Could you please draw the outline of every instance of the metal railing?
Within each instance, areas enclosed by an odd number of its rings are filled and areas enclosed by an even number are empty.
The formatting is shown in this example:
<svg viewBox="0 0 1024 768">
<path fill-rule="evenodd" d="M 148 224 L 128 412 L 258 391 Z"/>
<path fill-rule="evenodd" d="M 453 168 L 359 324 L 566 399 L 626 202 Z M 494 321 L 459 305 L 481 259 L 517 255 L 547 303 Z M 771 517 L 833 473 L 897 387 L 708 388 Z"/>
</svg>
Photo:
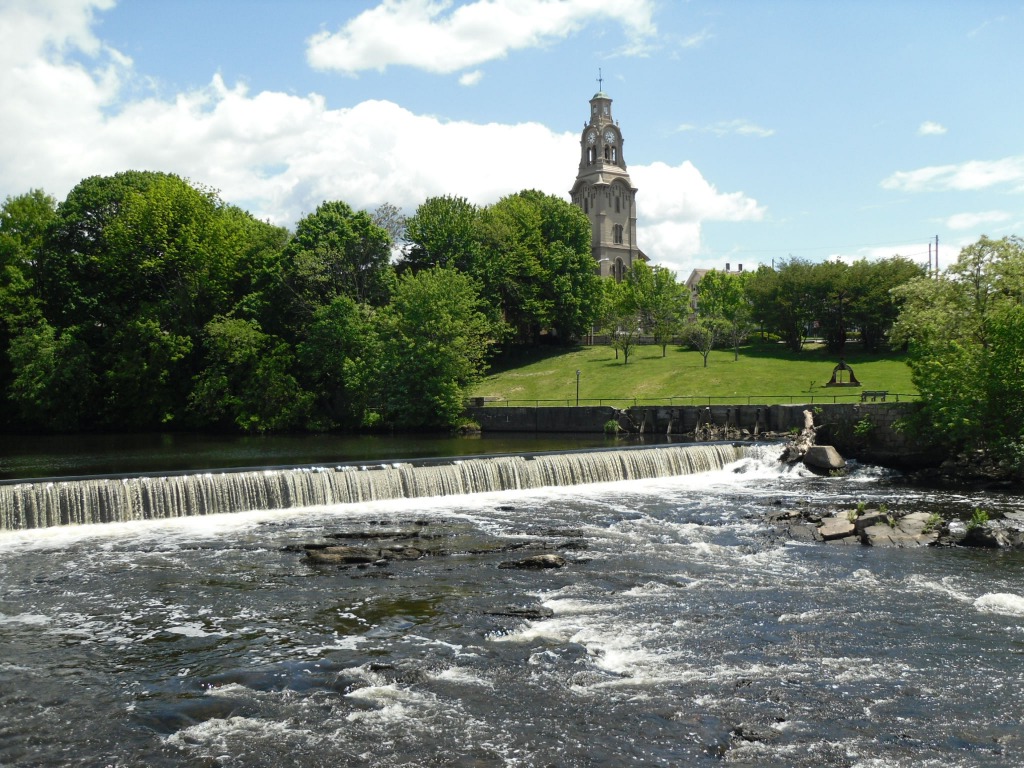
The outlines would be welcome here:
<svg viewBox="0 0 1024 768">
<path fill-rule="evenodd" d="M 488 407 L 542 407 L 609 406 L 618 408 L 644 406 L 702 406 L 723 405 L 729 406 L 791 404 L 826 404 L 871 402 L 911 402 L 919 399 L 918 393 L 886 393 L 884 398 L 863 400 L 859 392 L 824 394 L 721 396 L 614 397 L 594 398 L 577 398 L 517 399 L 470 398 L 470 404 Z"/>
</svg>

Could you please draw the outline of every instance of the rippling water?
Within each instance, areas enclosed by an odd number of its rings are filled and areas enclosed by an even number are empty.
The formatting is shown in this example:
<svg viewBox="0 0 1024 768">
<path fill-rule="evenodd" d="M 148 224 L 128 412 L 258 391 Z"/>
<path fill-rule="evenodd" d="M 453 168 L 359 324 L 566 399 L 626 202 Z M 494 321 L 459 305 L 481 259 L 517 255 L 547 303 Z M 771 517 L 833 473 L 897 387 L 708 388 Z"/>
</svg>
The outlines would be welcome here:
<svg viewBox="0 0 1024 768">
<path fill-rule="evenodd" d="M 761 766 L 1015 766 L 1024 764 L 1024 565 L 1021 555 L 963 550 L 893 550 L 793 543 L 763 522 L 763 513 L 785 505 L 886 501 L 890 507 L 953 511 L 1020 506 L 1020 497 L 977 497 L 921 491 L 868 467 L 841 479 L 780 472 L 772 462 L 748 458 L 719 472 L 661 480 L 93 526 L 0 533 L 0 766 L 679 766 L 713 764 Z M 447 554 L 363 569 L 311 566 L 295 548 L 330 534 L 412 526 Z M 562 570 L 531 572 L 498 568 L 516 544 L 573 544 Z"/>
</svg>

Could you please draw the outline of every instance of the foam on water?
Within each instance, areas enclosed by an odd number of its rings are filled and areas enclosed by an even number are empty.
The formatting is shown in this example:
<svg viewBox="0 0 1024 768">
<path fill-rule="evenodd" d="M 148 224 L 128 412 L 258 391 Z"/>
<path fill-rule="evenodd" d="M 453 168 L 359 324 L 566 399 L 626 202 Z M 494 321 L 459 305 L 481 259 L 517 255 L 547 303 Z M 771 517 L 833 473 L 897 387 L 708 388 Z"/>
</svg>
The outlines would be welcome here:
<svg viewBox="0 0 1024 768">
<path fill-rule="evenodd" d="M 987 593 L 974 600 L 973 605 L 980 612 L 997 614 L 1007 616 L 1024 617 L 1024 597 L 1015 594 L 1003 593 Z"/>
<path fill-rule="evenodd" d="M 52 621 L 51 617 L 45 615 L 35 614 L 24 613 L 16 615 L 8 615 L 0 614 L 0 624 L 18 624 L 32 626 L 42 626 L 49 625 Z"/>
</svg>

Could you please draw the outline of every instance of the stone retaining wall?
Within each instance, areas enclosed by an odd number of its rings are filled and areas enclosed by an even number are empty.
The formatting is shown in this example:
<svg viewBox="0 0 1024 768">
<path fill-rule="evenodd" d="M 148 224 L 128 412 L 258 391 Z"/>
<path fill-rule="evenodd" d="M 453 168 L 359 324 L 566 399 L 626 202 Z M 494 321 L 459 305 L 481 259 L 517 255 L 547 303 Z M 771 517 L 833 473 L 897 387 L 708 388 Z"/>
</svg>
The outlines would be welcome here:
<svg viewBox="0 0 1024 768">
<path fill-rule="evenodd" d="M 918 467 L 937 463 L 942 458 L 922 440 L 915 438 L 899 425 L 919 406 L 915 403 L 864 403 L 776 405 L 636 406 L 621 410 L 606 406 L 552 407 L 475 406 L 467 409 L 466 415 L 478 423 L 484 432 L 541 432 L 546 433 L 603 432 L 608 421 L 614 419 L 626 430 L 645 434 L 693 436 L 699 428 L 707 425 L 753 436 L 768 433 L 786 434 L 803 427 L 803 411 L 812 410 L 818 431 L 818 444 L 833 444 L 844 456 L 891 466 Z"/>
</svg>

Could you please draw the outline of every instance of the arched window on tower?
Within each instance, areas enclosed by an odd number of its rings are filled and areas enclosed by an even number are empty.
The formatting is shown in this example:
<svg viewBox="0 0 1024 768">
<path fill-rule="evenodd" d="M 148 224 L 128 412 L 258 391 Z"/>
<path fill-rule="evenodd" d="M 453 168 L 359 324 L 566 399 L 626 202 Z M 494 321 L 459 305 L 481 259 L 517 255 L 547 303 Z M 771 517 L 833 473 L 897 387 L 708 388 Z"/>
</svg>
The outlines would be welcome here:
<svg viewBox="0 0 1024 768">
<path fill-rule="evenodd" d="M 593 147 L 588 147 L 587 152 L 587 161 L 588 165 L 592 165 L 596 159 L 596 149 Z"/>
<path fill-rule="evenodd" d="M 623 241 L 623 226 L 617 224 L 613 226 L 613 238 L 614 244 L 622 245 Z"/>
<path fill-rule="evenodd" d="M 611 148 L 611 158 L 612 162 L 617 162 L 617 148 L 613 146 Z"/>
<path fill-rule="evenodd" d="M 623 262 L 621 258 L 617 258 L 613 269 L 614 277 L 617 282 L 621 282 L 623 280 L 625 273 L 625 267 Z"/>
<path fill-rule="evenodd" d="M 609 145 L 605 145 L 604 150 L 604 157 L 605 161 L 610 159 L 610 154 L 611 148 Z"/>
</svg>

